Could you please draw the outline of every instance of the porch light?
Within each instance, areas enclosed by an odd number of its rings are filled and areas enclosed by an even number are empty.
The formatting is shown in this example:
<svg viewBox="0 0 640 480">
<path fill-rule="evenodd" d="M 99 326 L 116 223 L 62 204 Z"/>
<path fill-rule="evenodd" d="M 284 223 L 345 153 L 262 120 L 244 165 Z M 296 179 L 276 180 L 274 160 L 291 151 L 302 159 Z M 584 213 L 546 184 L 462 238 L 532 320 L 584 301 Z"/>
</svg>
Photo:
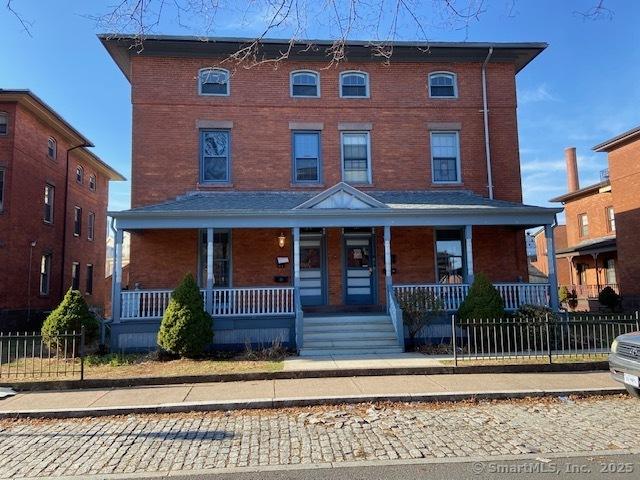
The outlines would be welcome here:
<svg viewBox="0 0 640 480">
<path fill-rule="evenodd" d="M 280 248 L 284 248 L 285 246 L 286 236 L 281 231 L 281 233 L 278 237 L 278 244 Z"/>
</svg>

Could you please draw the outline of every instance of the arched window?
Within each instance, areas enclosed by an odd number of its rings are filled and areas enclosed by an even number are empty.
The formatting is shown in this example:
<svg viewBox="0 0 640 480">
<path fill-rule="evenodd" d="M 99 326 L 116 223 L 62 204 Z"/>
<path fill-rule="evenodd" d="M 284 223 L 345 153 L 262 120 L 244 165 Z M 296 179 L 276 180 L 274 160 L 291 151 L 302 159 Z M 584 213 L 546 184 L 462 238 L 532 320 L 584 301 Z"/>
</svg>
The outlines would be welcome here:
<svg viewBox="0 0 640 480">
<path fill-rule="evenodd" d="M 296 71 L 291 73 L 291 97 L 320 97 L 319 78 L 318 72 L 308 71 Z"/>
<path fill-rule="evenodd" d="M 340 73 L 340 96 L 344 98 L 365 98 L 369 97 L 369 78 L 367 73 L 356 71 L 348 71 Z"/>
<path fill-rule="evenodd" d="M 89 180 L 89 188 L 91 191 L 95 191 L 96 189 L 96 176 L 94 175 L 90 175 Z"/>
<path fill-rule="evenodd" d="M 6 135 L 8 132 L 8 114 L 4 112 L 0 112 L 0 135 Z"/>
<path fill-rule="evenodd" d="M 82 184 L 84 179 L 84 171 L 83 167 L 79 166 L 77 166 L 76 171 L 76 181 L 80 184 Z"/>
<path fill-rule="evenodd" d="M 54 160 L 57 158 L 57 144 L 56 140 L 52 137 L 51 136 L 48 140 L 48 149 L 47 151 L 48 157 Z"/>
<path fill-rule="evenodd" d="M 432 98 L 455 98 L 458 96 L 456 75 L 454 73 L 446 72 L 434 72 L 429 75 L 429 96 Z"/>
<path fill-rule="evenodd" d="M 230 91 L 229 84 L 229 73 L 227 70 L 218 68 L 208 68 L 199 70 L 199 95 L 228 96 Z"/>
</svg>

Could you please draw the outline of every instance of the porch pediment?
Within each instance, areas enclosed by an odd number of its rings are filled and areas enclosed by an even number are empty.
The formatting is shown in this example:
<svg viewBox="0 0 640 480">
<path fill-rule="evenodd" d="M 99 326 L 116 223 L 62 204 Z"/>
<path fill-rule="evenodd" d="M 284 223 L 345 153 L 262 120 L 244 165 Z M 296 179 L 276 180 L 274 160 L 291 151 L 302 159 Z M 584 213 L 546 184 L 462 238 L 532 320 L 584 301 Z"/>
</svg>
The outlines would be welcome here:
<svg viewBox="0 0 640 480">
<path fill-rule="evenodd" d="M 367 209 L 388 208 L 388 206 L 365 193 L 344 182 L 340 182 L 299 205 L 294 210 L 313 209 L 332 209 L 355 210 Z"/>
</svg>

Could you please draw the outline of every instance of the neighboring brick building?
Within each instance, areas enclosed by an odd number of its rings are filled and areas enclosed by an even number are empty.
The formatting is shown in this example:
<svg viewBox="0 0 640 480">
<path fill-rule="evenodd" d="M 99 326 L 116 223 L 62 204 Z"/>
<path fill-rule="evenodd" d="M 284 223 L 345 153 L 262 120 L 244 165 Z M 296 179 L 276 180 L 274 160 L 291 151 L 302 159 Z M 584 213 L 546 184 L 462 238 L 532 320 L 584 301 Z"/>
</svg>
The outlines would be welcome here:
<svg viewBox="0 0 640 480">
<path fill-rule="evenodd" d="M 431 43 L 427 53 L 420 44 L 396 44 L 390 66 L 376 56 L 367 42 L 348 42 L 345 61 L 327 70 L 326 50 L 332 42 L 297 43 L 288 60 L 245 68 L 230 63 L 227 56 L 243 45 L 243 39 L 201 41 L 184 37 L 150 37 L 142 49 L 131 48 L 135 38 L 104 36 L 100 39 L 132 85 L 133 116 L 132 210 L 113 213 L 118 227 L 117 245 L 124 230 L 131 232 L 130 283 L 123 286 L 116 267 L 113 338 L 113 348 L 139 348 L 155 345 L 155 334 L 170 291 L 188 271 L 197 276 L 215 320 L 217 346 L 268 341 L 277 336 L 312 353 L 323 347 L 360 346 L 370 351 L 390 346 L 377 337 L 364 345 L 362 338 L 338 341 L 302 336 L 303 315 L 322 312 L 386 311 L 394 320 L 393 293 L 417 284 L 439 296 L 448 310 L 456 310 L 475 272 L 482 272 L 499 285 L 509 309 L 524 303 L 554 303 L 555 287 L 528 286 L 524 230 L 538 225 L 552 226 L 557 210 L 523 205 L 518 147 L 515 75 L 545 48 L 545 44 Z M 286 44 L 266 39 L 261 45 L 261 55 L 272 59 Z M 403 334 L 395 325 L 399 343 Z"/>
<path fill-rule="evenodd" d="M 109 181 L 124 178 L 86 148 L 94 145 L 34 94 L 26 90 L 0 90 L 0 331 L 36 329 L 43 313 L 55 307 L 63 294 L 73 283 L 84 294 L 89 304 L 101 309 L 104 302 L 104 274 L 107 206 Z"/>
</svg>

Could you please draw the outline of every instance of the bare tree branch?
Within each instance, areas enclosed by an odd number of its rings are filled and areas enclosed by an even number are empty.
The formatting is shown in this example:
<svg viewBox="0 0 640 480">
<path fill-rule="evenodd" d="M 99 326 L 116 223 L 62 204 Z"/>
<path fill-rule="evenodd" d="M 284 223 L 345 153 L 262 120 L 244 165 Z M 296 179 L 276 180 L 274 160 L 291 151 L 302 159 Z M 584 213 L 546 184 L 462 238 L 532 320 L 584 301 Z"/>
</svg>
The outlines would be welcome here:
<svg viewBox="0 0 640 480">
<path fill-rule="evenodd" d="M 32 37 L 31 31 L 32 23 L 27 20 L 19 13 L 13 8 L 13 0 L 6 0 L 6 9 L 17 19 L 25 33 L 30 37 Z"/>
</svg>

